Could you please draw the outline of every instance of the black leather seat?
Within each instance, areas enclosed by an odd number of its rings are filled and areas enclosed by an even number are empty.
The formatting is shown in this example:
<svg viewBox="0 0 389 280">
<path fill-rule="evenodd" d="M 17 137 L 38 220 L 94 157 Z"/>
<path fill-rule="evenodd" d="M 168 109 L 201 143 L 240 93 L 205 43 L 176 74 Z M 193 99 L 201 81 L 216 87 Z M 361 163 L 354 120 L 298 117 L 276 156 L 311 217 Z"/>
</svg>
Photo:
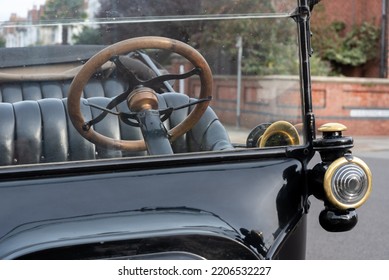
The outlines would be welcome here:
<svg viewBox="0 0 389 280">
<path fill-rule="evenodd" d="M 125 152 L 105 149 L 94 145 L 80 136 L 71 123 L 67 115 L 67 101 L 66 96 L 70 81 L 48 81 L 44 82 L 26 82 L 1 84 L 0 92 L 0 165 L 8 165 L 34 163 L 56 162 L 118 157 L 144 155 L 146 152 Z M 208 108 L 203 117 L 190 132 L 176 140 L 172 145 L 174 153 L 232 149 L 228 135 L 211 108 Z M 104 106 L 110 101 L 112 97 L 124 91 L 123 83 L 114 79 L 102 81 L 95 79 L 88 83 L 84 90 L 84 96 L 88 102 Z M 95 125 L 95 130 L 106 136 L 118 139 L 134 140 L 143 139 L 139 128 L 129 126 L 119 121 L 116 116 L 108 115 L 103 121 Z M 165 93 L 158 96 L 161 108 L 186 104 L 190 101 L 186 95 L 175 93 Z M 175 111 L 165 123 L 168 129 L 179 123 L 186 117 L 190 110 L 190 108 Z M 95 116 L 101 112 L 83 104 L 82 109 L 86 119 Z M 121 110 L 125 108 L 117 108 Z"/>
</svg>

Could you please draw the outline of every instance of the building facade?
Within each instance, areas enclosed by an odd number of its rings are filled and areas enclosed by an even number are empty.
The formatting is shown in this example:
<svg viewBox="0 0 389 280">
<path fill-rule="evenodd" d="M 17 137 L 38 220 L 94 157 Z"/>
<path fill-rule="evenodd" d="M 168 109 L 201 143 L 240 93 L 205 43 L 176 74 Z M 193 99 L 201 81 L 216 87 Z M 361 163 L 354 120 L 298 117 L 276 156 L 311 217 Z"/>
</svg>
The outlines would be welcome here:
<svg viewBox="0 0 389 280">
<path fill-rule="evenodd" d="M 64 28 L 68 29 L 67 36 L 67 42 L 72 45 L 73 41 L 73 37 L 81 32 L 84 25 L 82 23 L 68 24 L 66 26 L 63 24 L 46 24 L 43 19 L 44 9 L 44 5 L 38 6 L 34 5 L 31 10 L 29 10 L 26 17 L 21 17 L 15 13 L 11 14 L 9 20 L 0 26 L 0 33 L 5 41 L 5 47 L 20 47 L 40 45 L 55 45 L 63 43 L 62 33 Z M 90 19 L 94 17 L 94 13 L 99 5 L 98 0 L 85 0 L 84 7 L 87 15 L 87 19 Z"/>
</svg>

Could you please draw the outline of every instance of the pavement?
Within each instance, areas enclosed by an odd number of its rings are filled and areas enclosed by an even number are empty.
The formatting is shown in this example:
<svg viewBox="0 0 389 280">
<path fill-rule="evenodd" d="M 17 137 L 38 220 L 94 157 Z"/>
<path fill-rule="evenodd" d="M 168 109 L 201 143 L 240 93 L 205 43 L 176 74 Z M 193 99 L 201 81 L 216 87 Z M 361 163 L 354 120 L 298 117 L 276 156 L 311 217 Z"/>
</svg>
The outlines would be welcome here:
<svg viewBox="0 0 389 280">
<path fill-rule="evenodd" d="M 373 153 L 382 152 L 385 157 L 389 158 L 389 135 L 387 136 L 353 136 L 354 142 L 353 153 Z M 230 138 L 233 143 L 245 143 L 250 130 L 246 128 L 239 128 L 231 126 L 226 128 L 229 134 Z"/>
<path fill-rule="evenodd" d="M 370 152 L 389 151 L 389 136 L 354 136 L 354 146 L 353 150 L 357 151 Z"/>
</svg>

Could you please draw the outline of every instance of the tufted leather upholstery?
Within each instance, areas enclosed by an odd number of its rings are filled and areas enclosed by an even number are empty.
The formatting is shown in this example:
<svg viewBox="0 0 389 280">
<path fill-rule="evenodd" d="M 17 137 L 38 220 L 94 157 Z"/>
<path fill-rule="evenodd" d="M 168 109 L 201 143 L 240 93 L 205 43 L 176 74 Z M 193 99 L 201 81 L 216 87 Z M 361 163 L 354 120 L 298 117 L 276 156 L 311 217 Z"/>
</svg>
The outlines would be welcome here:
<svg viewBox="0 0 389 280">
<path fill-rule="evenodd" d="M 73 127 L 67 115 L 67 101 L 66 97 L 71 81 L 59 81 L 5 83 L 0 85 L 0 165 L 8 165 L 47 162 L 55 162 L 143 155 L 146 152 L 125 152 L 105 149 L 94 145 L 80 136 Z M 209 108 L 196 126 L 189 132 L 175 141 L 172 146 L 175 153 L 214 150 L 232 149 L 227 133 L 212 110 Z M 84 97 L 88 102 L 104 106 L 110 101 L 112 97 L 124 91 L 124 83 L 114 78 L 102 81 L 98 79 L 91 80 L 84 90 Z M 103 121 L 95 125 L 94 129 L 102 134 L 116 139 L 137 140 L 142 138 L 139 128 L 131 127 L 121 122 L 114 116 L 108 115 Z M 189 102 L 189 98 L 185 95 L 177 93 L 165 93 L 158 96 L 161 108 L 185 104 Z M 166 124 L 167 128 L 173 127 L 186 117 L 191 109 L 183 109 L 174 112 Z M 101 112 L 86 105 L 82 105 L 82 110 L 86 119 L 91 118 Z M 124 107 L 118 109 L 123 112 Z"/>
<path fill-rule="evenodd" d="M 50 81 L 28 82 L 16 82 L 0 84 L 0 102 L 14 103 L 19 101 L 28 100 L 38 100 L 46 98 L 66 98 L 69 87 L 71 83 L 71 80 L 65 80 L 63 81 Z M 125 88 L 124 84 L 121 80 L 113 78 L 109 78 L 104 80 L 95 79 L 91 79 L 86 86 L 83 94 L 85 98 L 94 97 L 113 97 L 123 92 Z"/>
</svg>

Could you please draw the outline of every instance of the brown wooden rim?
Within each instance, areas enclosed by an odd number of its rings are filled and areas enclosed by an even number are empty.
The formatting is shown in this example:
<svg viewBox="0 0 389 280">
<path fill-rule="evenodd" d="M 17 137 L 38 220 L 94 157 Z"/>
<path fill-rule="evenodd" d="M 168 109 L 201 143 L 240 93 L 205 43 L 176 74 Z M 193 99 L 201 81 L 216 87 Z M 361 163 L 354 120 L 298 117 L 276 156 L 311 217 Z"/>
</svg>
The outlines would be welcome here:
<svg viewBox="0 0 389 280">
<path fill-rule="evenodd" d="M 130 151 L 138 151 L 145 150 L 146 146 L 144 140 L 117 140 L 103 135 L 97 132 L 92 128 L 85 132 L 82 127 L 85 121 L 80 109 L 80 101 L 84 87 L 95 72 L 112 57 L 141 49 L 164 49 L 179 54 L 187 59 L 197 68 L 201 69 L 200 75 L 201 86 L 199 98 L 209 98 L 212 94 L 212 74 L 209 65 L 200 53 L 190 46 L 182 42 L 168 38 L 151 36 L 143 37 L 133 38 L 118 42 L 102 50 L 87 61 L 80 71 L 74 78 L 70 86 L 68 96 L 68 110 L 70 118 L 74 126 L 81 135 L 88 140 L 97 145 L 107 148 Z M 210 101 L 197 104 L 189 115 L 183 121 L 168 132 L 170 136 L 170 141 L 174 141 L 179 137 L 191 129 L 199 120 L 208 106 Z"/>
</svg>

